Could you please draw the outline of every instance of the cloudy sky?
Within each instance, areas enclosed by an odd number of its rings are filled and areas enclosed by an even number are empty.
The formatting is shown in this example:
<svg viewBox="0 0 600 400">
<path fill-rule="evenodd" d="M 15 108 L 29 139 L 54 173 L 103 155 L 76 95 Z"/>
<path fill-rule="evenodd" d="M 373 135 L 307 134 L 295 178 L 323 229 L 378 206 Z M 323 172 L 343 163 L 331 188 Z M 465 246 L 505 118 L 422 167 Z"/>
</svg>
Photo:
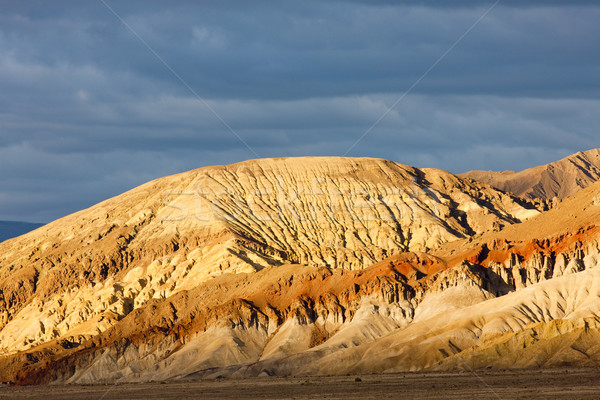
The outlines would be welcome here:
<svg viewBox="0 0 600 400">
<path fill-rule="evenodd" d="M 517 1 L 432 1 L 238 1 L 163 2 L 153 1 L 1 1 L 0 8 L 0 220 L 49 221 L 91 205 L 154 178 L 207 165 L 230 163 L 258 157 L 339 155 L 380 157 L 421 167 L 438 167 L 457 173 L 473 169 L 518 170 L 559 159 L 577 151 L 600 147 L 600 4 L 590 1 Z"/>
</svg>

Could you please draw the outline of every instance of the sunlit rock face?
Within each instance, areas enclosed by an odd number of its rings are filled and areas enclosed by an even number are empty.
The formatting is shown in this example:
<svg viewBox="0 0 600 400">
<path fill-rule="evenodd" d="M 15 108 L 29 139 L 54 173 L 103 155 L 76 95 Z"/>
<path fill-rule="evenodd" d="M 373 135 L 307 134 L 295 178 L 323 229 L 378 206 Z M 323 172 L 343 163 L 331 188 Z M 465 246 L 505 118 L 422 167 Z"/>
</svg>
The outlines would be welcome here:
<svg viewBox="0 0 600 400">
<path fill-rule="evenodd" d="M 507 192 L 511 192 L 519 196 L 532 199 L 550 200 L 554 198 L 563 199 L 576 193 L 581 189 L 587 187 L 600 180 L 600 149 L 593 149 L 583 152 L 579 152 L 558 161 L 517 172 L 511 171 L 469 171 L 459 176 L 466 178 L 471 178 Z"/>
<path fill-rule="evenodd" d="M 318 157 L 255 160 L 232 165 L 209 167 L 159 179 L 0 245 L 0 351 L 7 376 L 22 379 L 85 381 L 170 377 L 185 364 L 188 372 L 243 363 L 280 359 L 317 348 L 333 349 L 371 342 L 385 334 L 409 326 L 425 294 L 463 286 L 473 288 L 471 301 L 463 297 L 460 304 L 484 301 L 501 293 L 492 289 L 479 272 L 453 276 L 444 271 L 450 266 L 444 259 L 425 254 L 458 239 L 468 240 L 529 219 L 541 213 L 529 203 L 473 181 L 467 181 L 441 170 L 416 168 L 379 159 Z M 434 278 L 445 285 L 431 286 L 427 281 Z M 507 279 L 505 293 L 517 285 Z M 49 370 L 49 357 L 60 364 Z M 148 372 L 158 364 L 160 372 Z"/>
</svg>

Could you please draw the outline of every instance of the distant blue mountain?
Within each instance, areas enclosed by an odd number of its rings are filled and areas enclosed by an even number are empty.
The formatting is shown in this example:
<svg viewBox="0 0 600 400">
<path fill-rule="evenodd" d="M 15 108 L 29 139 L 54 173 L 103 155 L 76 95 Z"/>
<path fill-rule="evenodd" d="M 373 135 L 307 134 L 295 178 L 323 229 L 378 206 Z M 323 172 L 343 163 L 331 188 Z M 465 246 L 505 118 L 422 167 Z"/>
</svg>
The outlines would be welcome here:
<svg viewBox="0 0 600 400">
<path fill-rule="evenodd" d="M 4 241 L 11 238 L 22 235 L 41 226 L 45 224 L 38 223 L 34 223 L 11 221 L 0 221 L 0 242 Z"/>
</svg>

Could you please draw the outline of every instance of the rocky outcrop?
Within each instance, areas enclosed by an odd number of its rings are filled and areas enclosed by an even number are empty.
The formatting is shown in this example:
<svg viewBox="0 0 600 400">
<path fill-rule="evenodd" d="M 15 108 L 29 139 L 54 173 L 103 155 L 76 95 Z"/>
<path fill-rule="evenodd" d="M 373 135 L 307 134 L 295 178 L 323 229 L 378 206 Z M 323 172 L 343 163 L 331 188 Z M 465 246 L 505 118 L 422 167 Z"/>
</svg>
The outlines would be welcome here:
<svg viewBox="0 0 600 400">
<path fill-rule="evenodd" d="M 521 221 L 539 213 L 528 204 L 483 185 L 468 183 L 444 171 L 415 168 L 379 159 L 304 158 L 300 159 L 266 159 L 225 166 L 209 167 L 153 181 L 91 208 L 58 220 L 24 236 L 0 244 L 0 355 L 6 355 L 60 338 L 75 343 L 104 331 L 115 321 L 154 299 L 164 299 L 225 273 L 252 273 L 268 267 L 293 263 L 334 268 L 363 269 L 392 255 L 407 251 L 432 249 L 443 243 Z"/>
<path fill-rule="evenodd" d="M 596 353 L 589 340 L 595 339 L 600 241 L 600 185 L 593 185 L 541 214 L 529 203 L 439 170 L 418 169 L 377 159 L 308 159 L 264 160 L 207 168 L 157 180 L 0 246 L 0 379 L 25 384 L 58 382 L 81 383 L 159 380 L 196 377 L 323 374 L 455 368 L 464 355 L 468 367 L 515 366 L 556 365 L 561 360 L 579 362 L 574 353 L 555 346 L 560 336 L 595 361 Z M 529 362 L 515 362 L 516 349 L 525 342 Z"/>
<path fill-rule="evenodd" d="M 527 258 L 511 253 L 504 264 L 491 260 L 488 267 L 466 261 L 450 269 L 441 260 L 418 254 L 401 254 L 361 271 L 298 266 L 268 267 L 254 274 L 225 275 L 164 300 L 155 300 L 134 311 L 101 334 L 73 348 L 65 348 L 64 342 L 53 341 L 18 356 L 6 357 L 0 369 L 19 383 L 67 382 L 72 383 L 161 380 L 192 376 L 197 377 L 367 373 L 373 372 L 502 367 L 553 366 L 565 359 L 576 364 L 580 353 L 590 354 L 593 360 L 600 360 L 591 340 L 600 326 L 596 316 L 600 309 L 597 290 L 600 270 L 594 260 L 597 253 L 585 252 L 579 244 L 573 251 L 567 249 L 554 258 L 552 276 L 532 273 L 526 268 L 541 269 L 550 262 L 536 251 Z M 557 338 L 562 337 L 577 346 L 577 351 L 551 353 Z M 517 361 L 515 346 L 524 344 L 528 361 Z M 530 282 L 525 278 L 537 276 L 538 282 Z"/>
<path fill-rule="evenodd" d="M 338 340 L 340 347 L 365 343 L 406 325 L 412 320 L 416 303 L 415 282 L 392 266 L 376 266 L 360 271 L 290 265 L 278 267 L 270 267 L 251 275 L 224 275 L 164 300 L 154 300 L 130 313 L 105 331 L 74 347 L 65 348 L 63 339 L 51 340 L 22 354 L 5 357 L 0 363 L 5 378 L 10 377 L 20 383 L 40 383 L 59 381 L 83 383 L 171 378 L 187 373 L 267 359 L 278 359 Z M 339 339 L 340 335 L 354 335 L 354 343 Z M 372 315 L 380 322 L 373 325 Z"/>
<path fill-rule="evenodd" d="M 534 199 L 552 200 L 554 198 L 563 199 L 574 194 L 578 191 L 600 180 L 600 149 L 593 149 L 585 152 L 579 152 L 558 161 L 517 172 L 511 171 L 498 172 L 494 171 L 471 171 L 458 175 L 464 178 L 470 178 L 490 185 L 505 192 L 511 192 L 518 196 Z"/>
</svg>

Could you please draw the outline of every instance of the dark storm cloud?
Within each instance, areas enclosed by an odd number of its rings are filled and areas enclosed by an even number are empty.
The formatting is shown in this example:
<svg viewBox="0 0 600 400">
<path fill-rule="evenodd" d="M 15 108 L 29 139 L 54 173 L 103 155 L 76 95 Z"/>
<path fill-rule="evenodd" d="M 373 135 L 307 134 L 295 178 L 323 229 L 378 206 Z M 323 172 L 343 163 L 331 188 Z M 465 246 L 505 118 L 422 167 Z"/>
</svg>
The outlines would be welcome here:
<svg viewBox="0 0 600 400">
<path fill-rule="evenodd" d="M 209 97 L 240 98 L 290 98 L 401 91 L 407 87 L 481 14 L 485 7 L 440 8 L 389 4 L 379 7 L 361 3 L 310 3 L 304 6 L 285 2 L 286 7 L 257 6 L 201 3 L 183 4 L 148 3 L 112 4 L 112 7 L 193 86 Z M 594 71 L 571 63 L 574 58 L 584 63 L 596 62 L 599 58 L 597 41 L 588 40 L 600 34 L 597 8 L 548 6 L 521 9 L 499 6 L 473 34 L 445 60 L 445 64 L 417 89 L 422 92 L 450 92 L 489 93 L 501 90 L 503 94 L 535 92 L 543 88 L 550 95 L 564 95 L 565 90 L 575 93 L 590 91 L 597 95 L 599 89 L 584 85 L 586 77 L 592 79 Z M 14 42 L 25 59 L 52 64 L 93 65 L 102 70 L 134 75 L 165 86 L 163 90 L 184 90 L 173 85 L 173 76 L 98 2 L 74 5 L 64 14 L 33 17 L 4 15 L 3 25 L 20 30 Z M 554 78 L 554 85 L 546 85 L 549 78 Z"/>
<path fill-rule="evenodd" d="M 183 84 L 99 1 L 5 2 L 0 7 L 0 219 L 47 221 L 102 200 L 155 177 L 208 165 L 234 162 L 255 157 Z M 428 67 L 494 3 L 478 1 L 448 1 L 212 2 L 106 2 L 261 156 L 342 155 Z M 376 156 L 425 167 L 437 167 L 459 172 L 470 169 L 519 169 L 554 160 L 576 151 L 598 146 L 595 129 L 600 123 L 600 43 L 600 7 L 592 1 L 543 1 L 521 2 L 504 0 L 349 154 L 357 156 Z"/>
</svg>

